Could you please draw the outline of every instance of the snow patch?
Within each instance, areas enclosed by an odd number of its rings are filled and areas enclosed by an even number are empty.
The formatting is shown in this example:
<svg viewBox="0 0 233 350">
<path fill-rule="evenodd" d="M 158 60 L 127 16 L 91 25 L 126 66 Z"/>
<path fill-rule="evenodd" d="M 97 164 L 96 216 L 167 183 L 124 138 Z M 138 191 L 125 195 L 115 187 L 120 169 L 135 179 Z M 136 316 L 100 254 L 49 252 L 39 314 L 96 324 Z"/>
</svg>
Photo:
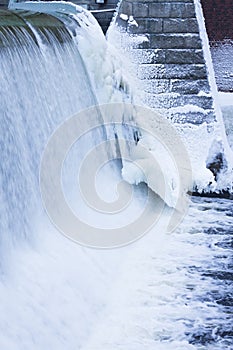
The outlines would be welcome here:
<svg viewBox="0 0 233 350">
<path fill-rule="evenodd" d="M 233 93 L 219 92 L 219 101 L 221 106 L 233 106 Z"/>
<path fill-rule="evenodd" d="M 122 15 L 121 13 L 119 17 L 123 20 L 126 21 L 128 21 L 128 17 L 129 19 L 128 15 L 122 13 Z"/>
</svg>

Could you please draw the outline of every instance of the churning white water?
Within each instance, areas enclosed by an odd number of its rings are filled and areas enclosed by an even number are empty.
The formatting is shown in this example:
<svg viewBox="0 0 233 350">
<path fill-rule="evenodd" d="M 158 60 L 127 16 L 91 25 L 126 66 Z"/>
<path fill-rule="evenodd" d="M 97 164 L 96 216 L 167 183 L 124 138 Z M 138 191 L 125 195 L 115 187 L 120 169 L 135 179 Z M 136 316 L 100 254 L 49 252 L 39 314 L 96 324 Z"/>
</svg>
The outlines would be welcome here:
<svg viewBox="0 0 233 350">
<path fill-rule="evenodd" d="M 44 349 L 69 350 L 81 350 L 194 349 L 232 349 L 232 242 L 233 206 L 231 200 L 193 198 L 186 218 L 174 233 L 165 235 L 164 230 L 172 209 L 165 206 L 163 213 L 157 226 L 134 244 L 114 250 L 96 250 L 79 246 L 59 233 L 52 224 L 44 211 L 39 191 L 39 172 L 41 157 L 49 138 L 58 126 L 76 113 L 96 104 L 97 100 L 104 102 L 129 101 L 129 87 L 122 77 L 121 64 L 114 62 L 114 54 L 106 45 L 102 35 L 96 42 L 97 51 L 93 54 L 91 48 L 94 33 L 87 30 L 76 32 L 77 23 L 72 20 L 67 29 L 63 26 L 57 29 L 33 27 L 28 15 L 26 28 L 4 27 L 0 32 L 1 43 L 0 54 L 1 136 L 0 140 L 1 152 L 0 178 L 2 199 L 1 204 L 1 219 L 0 334 L 0 350 L 40 350 Z M 68 199 L 84 219 L 97 226 L 109 225 L 105 218 L 90 213 L 79 198 L 74 199 L 77 163 L 85 156 L 85 152 L 101 141 L 106 140 L 106 133 L 113 131 L 102 128 L 84 137 L 66 160 L 63 185 Z M 110 202 L 117 198 L 116 185 L 121 179 L 121 161 L 117 160 L 101 168 L 96 177 L 96 186 L 103 199 Z M 132 222 L 143 209 L 147 193 L 147 186 L 142 184 L 133 188 L 133 199 L 128 208 L 127 216 L 119 217 L 119 224 L 124 226 L 126 218 Z M 159 211 L 164 202 L 153 194 L 154 211 Z M 101 59 L 106 59 L 107 65 L 103 68 L 105 75 L 101 75 Z M 88 119 L 83 118 L 81 123 L 90 128 Z M 103 117 L 94 109 L 101 123 Z M 81 13 L 82 22 L 86 20 Z M 101 58 L 98 62 L 98 51 Z"/>
</svg>

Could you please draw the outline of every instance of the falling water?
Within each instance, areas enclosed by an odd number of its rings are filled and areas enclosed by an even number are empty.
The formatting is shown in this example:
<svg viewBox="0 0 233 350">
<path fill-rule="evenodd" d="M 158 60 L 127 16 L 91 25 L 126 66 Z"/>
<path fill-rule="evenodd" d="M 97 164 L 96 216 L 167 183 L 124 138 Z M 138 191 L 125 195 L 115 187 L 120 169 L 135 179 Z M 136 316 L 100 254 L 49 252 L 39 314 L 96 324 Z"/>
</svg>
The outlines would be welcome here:
<svg viewBox="0 0 233 350">
<path fill-rule="evenodd" d="M 52 27 L 48 28 L 37 29 L 37 35 L 43 45 L 39 45 L 30 27 L 25 25 L 25 27 L 2 27 L 1 34 L 1 58 L 0 62 L 1 76 L 0 92 L 1 96 L 1 173 L 1 184 L 4 207 L 1 223 L 1 240 L 10 240 L 14 241 L 20 238 L 32 239 L 34 221 L 40 208 L 38 186 L 38 174 L 41 155 L 49 136 L 62 121 L 81 110 L 95 104 L 95 99 L 89 79 L 76 45 L 72 42 L 68 31 L 61 25 L 55 31 Z"/>
</svg>

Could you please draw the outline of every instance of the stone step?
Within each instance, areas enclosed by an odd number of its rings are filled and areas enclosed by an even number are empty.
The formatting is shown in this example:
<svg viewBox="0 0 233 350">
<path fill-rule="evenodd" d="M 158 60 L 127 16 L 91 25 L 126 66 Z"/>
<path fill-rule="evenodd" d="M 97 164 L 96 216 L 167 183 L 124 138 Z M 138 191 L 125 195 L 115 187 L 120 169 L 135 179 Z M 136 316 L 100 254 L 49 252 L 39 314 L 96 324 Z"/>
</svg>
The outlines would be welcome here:
<svg viewBox="0 0 233 350">
<path fill-rule="evenodd" d="M 133 15 L 136 19 L 141 17 L 154 18 L 195 18 L 195 9 L 194 5 L 192 1 L 186 2 L 161 2 L 151 1 L 153 2 L 147 1 L 125 1 L 121 8 L 121 13 L 126 13 L 129 15 Z"/>
<path fill-rule="evenodd" d="M 176 2 L 168 3 L 158 3 L 154 2 L 148 4 L 148 16 L 150 17 L 154 17 L 161 18 L 159 17 L 166 18 L 186 18 L 195 17 L 195 8 L 193 3 L 184 3 L 180 2 L 174 3 Z M 133 14 L 134 12 L 134 7 L 133 9 Z"/>
<path fill-rule="evenodd" d="M 202 50 L 198 49 L 150 49 L 146 50 L 140 49 L 134 50 L 133 60 L 138 63 L 143 64 L 155 64 L 159 63 L 168 64 L 203 64 L 205 63 Z"/>
<path fill-rule="evenodd" d="M 192 81 L 196 79 L 207 79 L 207 75 L 206 66 L 201 64 L 200 65 L 182 64 L 184 65 L 170 64 L 149 64 L 145 65 L 139 65 L 138 70 L 138 75 L 139 79 L 191 79 Z"/>
<path fill-rule="evenodd" d="M 197 95 L 201 93 L 204 94 L 209 94 L 210 90 L 210 87 L 208 82 L 207 79 L 190 80 L 180 79 L 171 79 L 170 82 L 170 91 L 172 92 L 176 92 L 182 94 L 197 94 Z"/>
<path fill-rule="evenodd" d="M 189 112 L 184 110 L 184 112 L 183 113 L 177 112 L 179 113 L 172 113 L 174 112 L 170 111 L 170 117 L 173 122 L 179 124 L 187 124 L 199 125 L 205 123 L 210 124 L 217 120 L 216 119 L 215 113 L 211 110 L 207 113 L 206 114 L 201 112 Z"/>
<path fill-rule="evenodd" d="M 172 34 L 179 33 L 199 33 L 199 30 L 198 25 L 196 20 L 192 18 L 190 19 L 171 19 L 151 18 L 137 18 L 136 21 L 137 25 L 132 25 L 128 27 L 128 32 L 133 34 L 142 33 L 168 33 Z"/>
<path fill-rule="evenodd" d="M 198 34 L 147 34 L 145 37 L 145 41 L 141 42 L 140 44 L 135 46 L 135 48 L 150 49 L 148 48 L 161 49 L 189 49 L 187 48 L 194 49 L 201 49 L 202 47 L 201 40 Z"/>
<path fill-rule="evenodd" d="M 181 79 L 156 79 L 152 80 L 144 80 L 143 83 L 143 88 L 145 92 L 160 94 L 163 93 L 176 93 L 186 95 L 197 95 L 201 92 L 203 94 L 208 94 L 210 89 L 209 86 L 208 81 L 206 81 L 206 79 L 191 80 Z"/>
<path fill-rule="evenodd" d="M 160 108 L 166 106 L 166 108 L 183 107 L 189 105 L 187 106 L 193 105 L 199 107 L 204 110 L 211 110 L 212 107 L 213 109 L 213 100 L 211 96 L 207 96 L 187 95 L 179 95 L 175 93 L 171 94 L 171 93 L 160 94 L 152 93 L 149 93 L 145 94 L 145 101 L 153 108 Z"/>
<path fill-rule="evenodd" d="M 186 18 L 184 19 L 178 18 L 173 19 L 169 18 L 170 19 L 164 19 L 163 22 L 163 29 L 164 33 L 199 33 L 199 28 L 196 19 L 192 18 Z"/>
</svg>

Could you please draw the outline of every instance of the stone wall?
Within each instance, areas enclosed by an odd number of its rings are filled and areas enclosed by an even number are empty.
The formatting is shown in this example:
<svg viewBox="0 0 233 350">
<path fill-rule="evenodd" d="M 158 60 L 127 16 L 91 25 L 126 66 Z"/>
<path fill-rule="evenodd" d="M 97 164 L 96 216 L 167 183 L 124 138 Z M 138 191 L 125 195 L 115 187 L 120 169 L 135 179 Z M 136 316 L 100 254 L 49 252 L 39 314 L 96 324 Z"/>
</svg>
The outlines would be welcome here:
<svg viewBox="0 0 233 350">
<path fill-rule="evenodd" d="M 130 0 L 124 0 L 120 8 L 117 23 L 131 38 L 143 35 L 141 42 L 135 46 L 133 50 L 130 54 L 132 59 L 138 63 L 137 75 L 140 80 L 140 84 L 145 93 L 144 96 L 144 102 L 151 107 L 166 113 L 174 122 L 183 123 L 189 122 L 195 124 L 211 121 L 215 119 L 215 115 L 213 107 L 213 99 L 210 91 L 206 63 L 203 56 L 203 52 L 202 43 L 199 32 L 199 28 L 193 0 L 142 0 L 138 1 Z M 125 15 L 130 19 L 125 21 Z"/>
</svg>

